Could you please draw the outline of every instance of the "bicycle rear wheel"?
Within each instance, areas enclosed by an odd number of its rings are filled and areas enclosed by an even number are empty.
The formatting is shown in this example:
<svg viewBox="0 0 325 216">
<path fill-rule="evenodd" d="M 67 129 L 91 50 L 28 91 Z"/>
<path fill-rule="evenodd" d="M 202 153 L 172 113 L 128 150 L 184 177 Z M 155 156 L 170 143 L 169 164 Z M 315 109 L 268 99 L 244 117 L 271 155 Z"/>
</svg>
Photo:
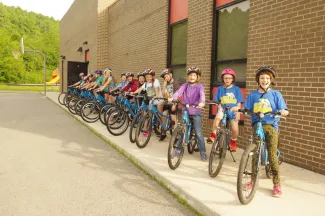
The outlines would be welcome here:
<svg viewBox="0 0 325 216">
<path fill-rule="evenodd" d="M 209 169 L 208 167 L 210 177 L 216 177 L 219 173 L 221 169 L 226 156 L 227 148 L 227 141 L 226 136 L 223 132 L 216 140 L 213 144 L 211 150 L 209 158 Z"/>
<path fill-rule="evenodd" d="M 182 160 L 184 153 L 184 147 L 183 142 L 185 134 L 183 128 L 177 127 L 174 131 L 170 141 L 169 144 L 167 157 L 168 159 L 168 164 L 170 168 L 170 169 L 174 170 L 179 167 L 180 164 Z"/>
<path fill-rule="evenodd" d="M 260 165 L 258 161 L 259 154 L 259 150 L 255 144 L 249 144 L 245 150 L 243 154 L 241 159 L 237 177 L 237 194 L 239 199 L 241 203 L 245 205 L 250 203 L 254 197 L 255 194 L 257 189 L 259 177 L 259 169 Z"/>
<path fill-rule="evenodd" d="M 106 115 L 108 109 L 113 106 L 115 105 L 112 104 L 106 104 L 100 109 L 99 118 L 102 124 L 106 125 L 107 115 L 107 113 Z"/>
</svg>

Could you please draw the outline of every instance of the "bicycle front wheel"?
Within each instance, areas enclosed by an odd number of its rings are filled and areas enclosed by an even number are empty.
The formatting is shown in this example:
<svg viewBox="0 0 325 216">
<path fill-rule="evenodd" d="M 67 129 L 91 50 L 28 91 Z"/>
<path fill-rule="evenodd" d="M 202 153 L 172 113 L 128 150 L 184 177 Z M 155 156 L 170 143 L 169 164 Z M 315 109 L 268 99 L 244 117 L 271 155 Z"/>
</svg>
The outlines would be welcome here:
<svg viewBox="0 0 325 216">
<path fill-rule="evenodd" d="M 259 177 L 259 167 L 260 163 L 258 159 L 259 157 L 259 152 L 257 146 L 254 144 L 249 144 L 245 150 L 243 154 L 241 159 L 237 177 L 237 194 L 239 199 L 241 203 L 245 205 L 250 203 L 254 197 L 255 193 L 256 193 Z"/>
<path fill-rule="evenodd" d="M 227 148 L 226 136 L 225 134 L 221 134 L 213 144 L 211 150 L 209 158 L 209 169 L 208 167 L 210 177 L 216 177 L 219 173 L 221 169 L 226 156 Z"/>
<path fill-rule="evenodd" d="M 168 164 L 170 168 L 170 169 L 175 170 L 180 164 L 182 160 L 184 153 L 184 147 L 183 142 L 185 134 L 183 128 L 177 127 L 173 133 L 173 134 L 169 143 L 168 152 L 168 156 L 167 154 L 168 160 Z"/>
<path fill-rule="evenodd" d="M 140 120 L 137 127 L 136 131 L 135 140 L 136 144 L 139 148 L 143 148 L 146 147 L 146 146 L 150 140 L 152 131 L 152 118 L 150 115 L 146 114 Z"/>
</svg>

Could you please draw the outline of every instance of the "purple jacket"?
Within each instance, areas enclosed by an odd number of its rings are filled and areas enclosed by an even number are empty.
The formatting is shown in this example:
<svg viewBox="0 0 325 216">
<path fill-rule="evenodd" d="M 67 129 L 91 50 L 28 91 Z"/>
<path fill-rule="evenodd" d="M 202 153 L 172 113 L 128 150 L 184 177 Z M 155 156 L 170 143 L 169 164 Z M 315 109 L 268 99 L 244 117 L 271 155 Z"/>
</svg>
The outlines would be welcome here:
<svg viewBox="0 0 325 216">
<path fill-rule="evenodd" d="M 194 104 L 205 103 L 205 101 L 204 86 L 201 84 L 197 84 L 193 86 L 192 87 L 190 83 L 186 83 L 182 85 L 179 90 L 174 93 L 173 98 L 174 100 L 179 98 L 179 97 L 183 96 L 182 103 L 185 104 Z M 189 110 L 189 114 L 192 115 L 200 114 L 201 113 L 201 109 L 196 108 L 192 107 L 189 107 L 188 110 Z"/>
</svg>

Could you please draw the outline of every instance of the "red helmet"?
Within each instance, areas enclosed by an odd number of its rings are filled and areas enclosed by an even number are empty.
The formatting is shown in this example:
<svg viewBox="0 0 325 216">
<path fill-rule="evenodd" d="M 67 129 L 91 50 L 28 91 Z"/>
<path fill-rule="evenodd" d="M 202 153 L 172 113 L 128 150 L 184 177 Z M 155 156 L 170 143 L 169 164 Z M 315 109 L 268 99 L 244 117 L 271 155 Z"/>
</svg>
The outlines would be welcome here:
<svg viewBox="0 0 325 216">
<path fill-rule="evenodd" d="M 236 76 L 236 74 L 234 70 L 227 68 L 228 69 L 224 69 L 221 75 L 221 79 L 224 75 L 228 74 L 233 76 L 235 80 Z"/>
</svg>

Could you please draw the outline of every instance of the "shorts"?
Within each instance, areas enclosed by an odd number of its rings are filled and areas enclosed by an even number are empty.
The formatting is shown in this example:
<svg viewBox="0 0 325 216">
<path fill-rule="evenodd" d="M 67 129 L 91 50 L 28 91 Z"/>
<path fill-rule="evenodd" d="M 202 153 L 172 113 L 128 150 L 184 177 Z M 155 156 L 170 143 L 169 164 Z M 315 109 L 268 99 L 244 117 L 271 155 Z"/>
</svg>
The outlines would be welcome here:
<svg viewBox="0 0 325 216">
<path fill-rule="evenodd" d="M 107 87 L 106 86 L 103 90 L 104 93 L 108 93 L 109 92 Z"/>
<path fill-rule="evenodd" d="M 169 111 L 169 114 L 174 115 L 176 115 L 178 110 L 178 109 L 177 105 L 175 111 L 172 111 L 172 106 L 174 105 L 164 105 L 163 108 L 163 113 L 165 111 Z"/>
</svg>

